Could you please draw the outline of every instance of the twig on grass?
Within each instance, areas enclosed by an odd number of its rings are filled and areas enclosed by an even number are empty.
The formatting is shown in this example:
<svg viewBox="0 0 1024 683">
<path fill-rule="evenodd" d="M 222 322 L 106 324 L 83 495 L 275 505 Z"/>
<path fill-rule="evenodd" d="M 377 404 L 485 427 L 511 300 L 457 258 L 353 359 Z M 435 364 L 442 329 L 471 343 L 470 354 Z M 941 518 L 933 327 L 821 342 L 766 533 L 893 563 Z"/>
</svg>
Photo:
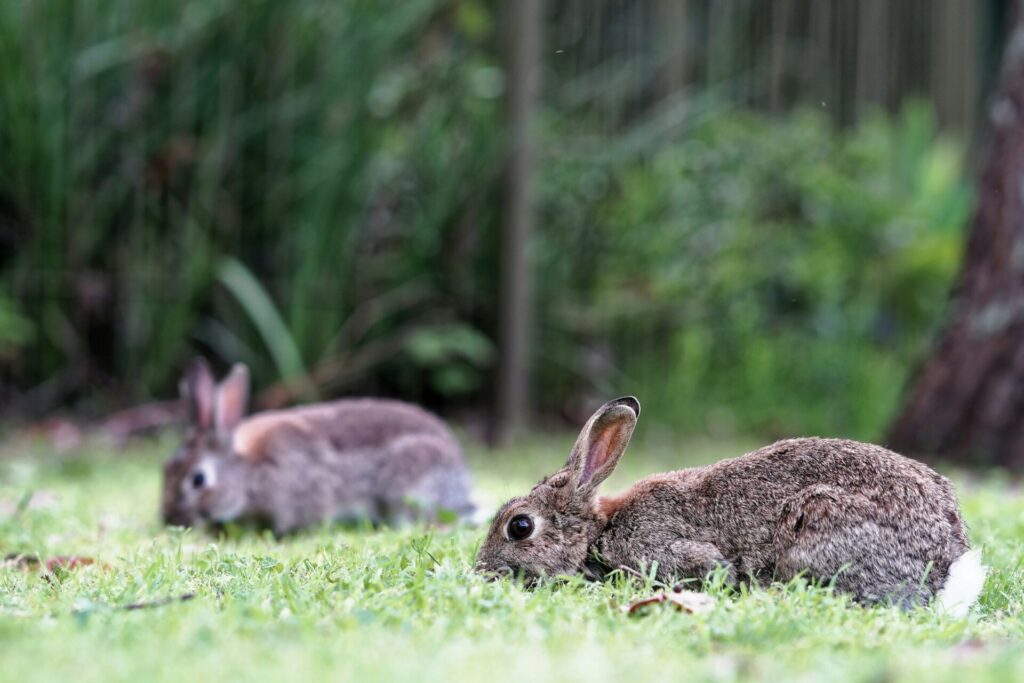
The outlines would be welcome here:
<svg viewBox="0 0 1024 683">
<path fill-rule="evenodd" d="M 155 608 L 165 606 L 169 604 L 186 602 L 195 598 L 196 594 L 191 592 L 175 596 L 170 596 L 150 601 L 142 601 L 119 606 L 116 608 L 122 610 L 135 610 Z"/>
<path fill-rule="evenodd" d="M 647 584 L 649 581 L 652 588 L 667 590 L 669 586 L 656 578 L 644 574 L 635 569 L 625 565 L 619 565 L 618 570 L 636 579 L 642 584 Z"/>
</svg>

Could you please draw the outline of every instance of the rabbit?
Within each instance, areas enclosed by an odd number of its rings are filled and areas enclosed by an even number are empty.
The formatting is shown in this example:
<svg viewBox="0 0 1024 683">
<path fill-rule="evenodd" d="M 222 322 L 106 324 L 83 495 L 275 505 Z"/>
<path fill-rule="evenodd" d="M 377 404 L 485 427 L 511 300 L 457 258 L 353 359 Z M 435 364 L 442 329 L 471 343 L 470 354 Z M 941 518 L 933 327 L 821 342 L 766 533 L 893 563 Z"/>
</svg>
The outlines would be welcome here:
<svg viewBox="0 0 1024 683">
<path fill-rule="evenodd" d="M 578 574 L 597 580 L 616 569 L 647 571 L 656 565 L 656 578 L 666 583 L 679 579 L 705 579 L 718 569 L 729 584 L 787 581 L 798 575 L 825 582 L 862 604 L 892 603 L 908 608 L 938 597 L 939 605 L 954 615 L 964 615 L 980 593 L 986 575 L 978 551 L 972 551 L 951 482 L 926 466 L 878 446 L 842 439 L 800 438 L 785 440 L 747 454 L 706 466 L 659 474 L 641 480 L 619 495 L 597 496 L 597 488 L 614 470 L 629 442 L 641 409 L 634 396 L 607 402 L 586 423 L 562 469 L 540 481 L 526 496 L 513 498 L 499 510 L 477 554 L 475 570 L 492 578 L 517 574 L 531 584 L 543 576 Z"/>
<path fill-rule="evenodd" d="M 262 413 L 243 418 L 250 388 L 246 366 L 237 364 L 218 387 L 205 360 L 194 361 L 180 385 L 189 418 L 184 442 L 164 466 L 162 512 L 164 523 L 179 526 L 220 525 L 234 521 L 268 527 L 278 536 L 330 521 L 357 520 L 390 523 L 419 519 L 433 521 L 450 512 L 465 520 L 476 510 L 470 498 L 471 480 L 458 442 L 439 418 L 416 406 L 394 400 L 350 399 Z"/>
</svg>

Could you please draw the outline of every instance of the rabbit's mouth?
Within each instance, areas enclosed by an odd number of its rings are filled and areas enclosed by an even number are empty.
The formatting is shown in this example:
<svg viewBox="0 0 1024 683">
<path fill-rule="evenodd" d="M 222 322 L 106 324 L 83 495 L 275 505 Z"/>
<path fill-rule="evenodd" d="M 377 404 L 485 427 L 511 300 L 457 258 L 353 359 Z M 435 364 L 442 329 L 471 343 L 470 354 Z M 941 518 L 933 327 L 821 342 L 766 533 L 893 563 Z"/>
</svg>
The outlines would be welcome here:
<svg viewBox="0 0 1024 683">
<path fill-rule="evenodd" d="M 510 579 L 519 581 L 523 587 L 529 589 L 535 587 L 539 582 L 541 577 L 523 569 L 516 569 L 508 565 L 493 566 L 478 564 L 474 568 L 474 572 L 480 575 L 488 582 L 496 582 L 500 580 Z"/>
<path fill-rule="evenodd" d="M 497 567 L 492 567 L 478 563 L 474 568 L 474 572 L 483 576 L 487 581 L 492 582 L 511 577 L 515 575 L 515 571 L 509 566 L 505 565 Z"/>
<path fill-rule="evenodd" d="M 168 526 L 191 527 L 196 524 L 195 515 L 184 509 L 175 507 L 165 510 L 163 517 L 164 524 Z"/>
</svg>

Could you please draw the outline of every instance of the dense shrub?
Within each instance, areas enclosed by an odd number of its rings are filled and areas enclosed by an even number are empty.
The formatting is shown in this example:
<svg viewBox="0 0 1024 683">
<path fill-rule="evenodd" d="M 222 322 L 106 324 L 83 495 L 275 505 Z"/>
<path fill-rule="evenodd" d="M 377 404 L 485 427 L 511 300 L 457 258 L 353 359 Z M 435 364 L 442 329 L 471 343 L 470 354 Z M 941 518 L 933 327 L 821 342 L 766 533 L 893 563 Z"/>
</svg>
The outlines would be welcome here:
<svg viewBox="0 0 1024 683">
<path fill-rule="evenodd" d="M 539 272 L 546 302 L 541 347 L 552 359 L 604 357 L 600 362 L 574 366 L 583 383 L 599 382 L 599 393 L 642 391 L 653 414 L 685 430 L 756 430 L 774 433 L 811 432 L 876 437 L 896 402 L 904 380 L 940 318 L 958 258 L 970 197 L 962 181 L 959 150 L 938 138 L 928 110 L 911 106 L 895 121 L 878 116 L 852 130 L 836 132 L 822 115 L 811 110 L 775 120 L 735 111 L 697 120 L 673 141 L 625 163 L 613 154 L 597 166 L 588 159 L 549 166 L 544 178 L 546 212 Z M 570 351 L 581 344 L 594 347 L 589 355 Z M 555 378 L 541 393 L 560 390 Z M 540 378 L 554 378 L 558 362 Z"/>
</svg>

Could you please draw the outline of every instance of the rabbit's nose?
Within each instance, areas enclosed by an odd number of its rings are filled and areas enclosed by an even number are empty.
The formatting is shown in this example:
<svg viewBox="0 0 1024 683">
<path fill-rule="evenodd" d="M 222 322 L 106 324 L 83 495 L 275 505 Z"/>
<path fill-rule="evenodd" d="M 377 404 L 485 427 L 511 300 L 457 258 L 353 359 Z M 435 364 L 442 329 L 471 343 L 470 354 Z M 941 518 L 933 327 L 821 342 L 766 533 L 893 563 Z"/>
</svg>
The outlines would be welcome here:
<svg viewBox="0 0 1024 683">
<path fill-rule="evenodd" d="M 165 524 L 169 526 L 191 526 L 191 516 L 185 511 L 179 508 L 169 508 L 163 515 Z"/>
</svg>

